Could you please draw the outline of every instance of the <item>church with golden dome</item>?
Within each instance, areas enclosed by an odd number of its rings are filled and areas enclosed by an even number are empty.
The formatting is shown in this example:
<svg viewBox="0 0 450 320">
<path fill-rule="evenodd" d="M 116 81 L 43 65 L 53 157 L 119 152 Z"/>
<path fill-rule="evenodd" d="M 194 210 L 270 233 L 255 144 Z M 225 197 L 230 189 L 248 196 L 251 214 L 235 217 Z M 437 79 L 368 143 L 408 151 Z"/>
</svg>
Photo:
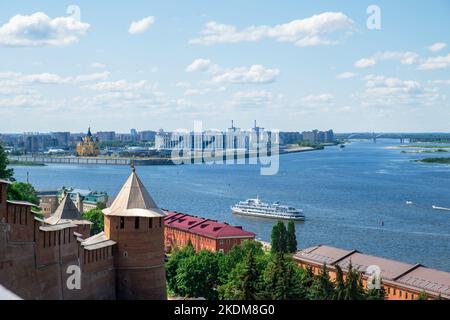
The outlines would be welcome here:
<svg viewBox="0 0 450 320">
<path fill-rule="evenodd" d="M 76 149 L 76 154 L 79 156 L 89 157 L 98 156 L 100 152 L 100 148 L 99 146 L 98 139 L 94 139 L 91 132 L 90 128 L 89 126 L 87 135 L 83 138 L 83 140 L 78 143 Z"/>
</svg>

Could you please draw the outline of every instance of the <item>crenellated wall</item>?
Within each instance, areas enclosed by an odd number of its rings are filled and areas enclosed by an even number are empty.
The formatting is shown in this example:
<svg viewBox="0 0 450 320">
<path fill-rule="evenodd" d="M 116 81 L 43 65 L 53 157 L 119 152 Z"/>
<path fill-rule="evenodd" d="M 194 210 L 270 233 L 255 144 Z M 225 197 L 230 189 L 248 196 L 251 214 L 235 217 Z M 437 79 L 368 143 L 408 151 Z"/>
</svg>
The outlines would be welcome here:
<svg viewBox="0 0 450 320">
<path fill-rule="evenodd" d="M 0 284 L 24 299 L 116 299 L 114 259 L 113 258 L 113 246 L 91 250 L 85 249 L 75 235 L 76 227 L 72 226 L 57 228 L 53 230 L 42 230 L 44 225 L 40 220 L 36 219 L 29 205 L 6 202 L 6 185 L 0 182 Z M 67 285 L 67 279 L 74 273 L 67 273 L 69 266 L 78 266 L 81 271 L 81 289 L 70 290 Z"/>
</svg>

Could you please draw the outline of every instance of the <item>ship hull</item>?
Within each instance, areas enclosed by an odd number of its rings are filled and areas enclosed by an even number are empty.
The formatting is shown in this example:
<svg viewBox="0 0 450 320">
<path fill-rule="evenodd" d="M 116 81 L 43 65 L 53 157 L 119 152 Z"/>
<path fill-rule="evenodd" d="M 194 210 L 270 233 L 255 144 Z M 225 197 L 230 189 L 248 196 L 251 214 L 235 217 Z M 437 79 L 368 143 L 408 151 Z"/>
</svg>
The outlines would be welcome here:
<svg viewBox="0 0 450 320">
<path fill-rule="evenodd" d="M 276 220 L 280 220 L 299 221 L 305 221 L 305 217 L 303 216 L 292 217 L 286 216 L 278 216 L 262 213 L 251 213 L 245 212 L 232 208 L 231 209 L 232 213 L 238 215 L 249 217 L 255 217 L 269 219 Z"/>
</svg>

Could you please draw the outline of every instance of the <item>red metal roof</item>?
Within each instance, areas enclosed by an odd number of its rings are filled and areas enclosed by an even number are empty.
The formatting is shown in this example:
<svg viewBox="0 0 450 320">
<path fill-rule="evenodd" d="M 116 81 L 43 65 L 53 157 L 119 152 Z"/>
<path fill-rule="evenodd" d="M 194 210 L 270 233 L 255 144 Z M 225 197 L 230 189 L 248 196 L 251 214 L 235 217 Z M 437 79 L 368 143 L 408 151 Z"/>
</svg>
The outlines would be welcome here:
<svg viewBox="0 0 450 320">
<path fill-rule="evenodd" d="M 174 228 L 215 239 L 226 238 L 254 238 L 256 234 L 245 230 L 239 226 L 231 226 L 227 223 L 189 215 L 184 213 L 172 212 L 165 210 L 168 215 L 164 218 L 165 226 Z"/>
</svg>

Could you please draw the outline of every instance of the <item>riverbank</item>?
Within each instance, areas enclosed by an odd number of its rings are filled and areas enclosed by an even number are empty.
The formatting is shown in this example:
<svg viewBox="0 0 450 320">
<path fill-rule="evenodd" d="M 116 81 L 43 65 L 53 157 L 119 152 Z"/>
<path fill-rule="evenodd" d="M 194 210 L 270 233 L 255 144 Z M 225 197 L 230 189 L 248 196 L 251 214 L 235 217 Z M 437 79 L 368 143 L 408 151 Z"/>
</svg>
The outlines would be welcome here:
<svg viewBox="0 0 450 320">
<path fill-rule="evenodd" d="M 450 157 L 445 157 L 447 158 L 427 158 L 423 159 L 415 160 L 415 162 L 428 163 L 446 164 L 450 164 Z"/>
<path fill-rule="evenodd" d="M 136 158 L 116 157 L 94 157 L 54 156 L 9 156 L 10 165 L 23 165 L 44 166 L 47 164 L 85 165 L 129 165 L 133 164 L 137 166 L 171 165 L 197 163 L 203 163 L 233 159 L 248 159 L 257 157 L 257 152 L 245 152 L 239 150 L 237 151 L 217 152 L 213 154 L 210 152 L 194 152 L 191 156 L 167 157 Z M 276 153 L 271 156 L 278 155 L 314 151 L 323 149 L 308 147 L 293 147 L 280 150 Z"/>
</svg>

